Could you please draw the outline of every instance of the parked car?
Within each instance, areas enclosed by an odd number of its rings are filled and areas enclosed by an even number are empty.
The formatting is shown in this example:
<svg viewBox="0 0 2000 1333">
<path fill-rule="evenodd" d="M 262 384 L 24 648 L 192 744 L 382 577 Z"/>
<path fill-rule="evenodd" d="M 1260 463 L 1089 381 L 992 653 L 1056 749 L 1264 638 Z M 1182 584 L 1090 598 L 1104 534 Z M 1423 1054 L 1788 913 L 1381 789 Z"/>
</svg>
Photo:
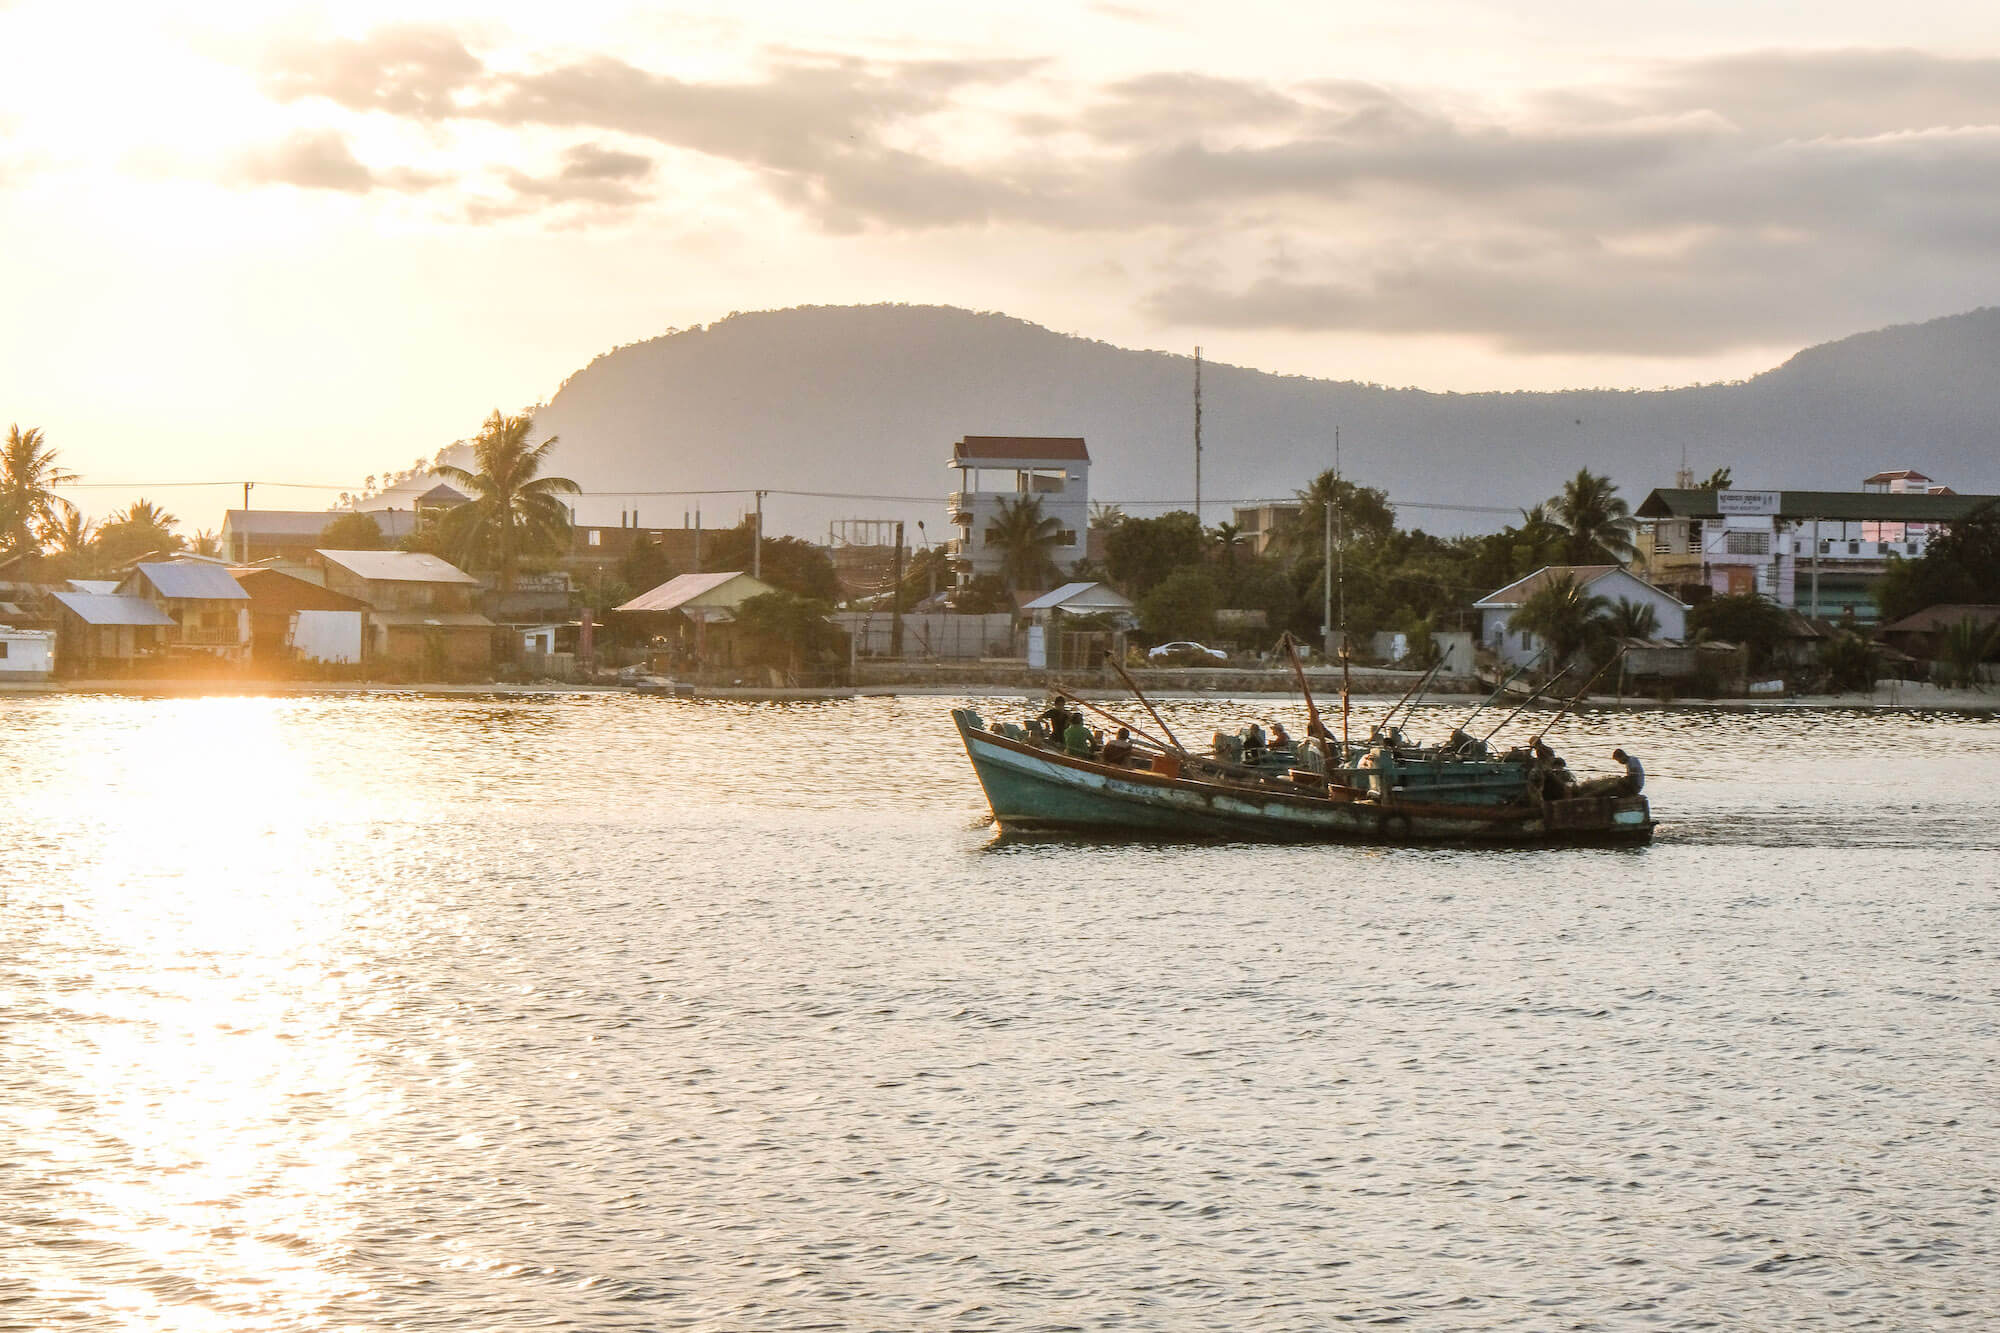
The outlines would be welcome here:
<svg viewBox="0 0 2000 1333">
<path fill-rule="evenodd" d="M 1160 663 L 1178 663 L 1208 665 L 1227 660 L 1227 652 L 1190 641 L 1173 641 L 1155 646 L 1147 654 L 1149 662 Z"/>
</svg>

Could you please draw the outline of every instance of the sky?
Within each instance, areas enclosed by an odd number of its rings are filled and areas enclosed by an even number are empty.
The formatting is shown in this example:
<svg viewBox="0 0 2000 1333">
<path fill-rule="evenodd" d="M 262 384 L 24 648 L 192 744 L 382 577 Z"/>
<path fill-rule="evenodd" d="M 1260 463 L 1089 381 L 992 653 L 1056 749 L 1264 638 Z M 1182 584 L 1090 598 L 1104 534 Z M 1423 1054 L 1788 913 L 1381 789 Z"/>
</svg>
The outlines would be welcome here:
<svg viewBox="0 0 2000 1333">
<path fill-rule="evenodd" d="M 92 487 L 70 494 L 93 517 L 143 492 L 204 527 L 255 478 L 258 506 L 320 508 L 339 490 L 471 434 L 488 411 L 529 407 L 601 351 L 744 310 L 898 300 L 1001 311 L 1068 333 L 1289 373 L 1438 389 L 1649 387 L 1744 378 L 1817 341 L 2000 303 L 2000 7 L 1984 2 L 1591 4 L 1576 0 L 1230 3 L 806 4 L 237 3 L 160 5 L 0 0 L 0 421 L 36 426 Z"/>
</svg>

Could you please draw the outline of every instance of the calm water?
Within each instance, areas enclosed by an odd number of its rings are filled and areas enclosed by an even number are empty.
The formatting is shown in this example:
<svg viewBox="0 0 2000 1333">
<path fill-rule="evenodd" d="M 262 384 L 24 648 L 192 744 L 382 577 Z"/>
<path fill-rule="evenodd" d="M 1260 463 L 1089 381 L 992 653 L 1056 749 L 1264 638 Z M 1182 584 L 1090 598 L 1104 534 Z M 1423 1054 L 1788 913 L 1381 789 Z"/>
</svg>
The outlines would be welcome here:
<svg viewBox="0 0 2000 1333">
<path fill-rule="evenodd" d="M 1646 851 L 1499 852 L 996 841 L 938 699 L 734 706 L 602 696 L 532 700 L 0 698 L 0 1329 L 1263 1329 L 1385 1323 L 1428 1329 L 1991 1327 L 2000 1305 L 2000 724 L 1947 716 L 1579 717 L 1557 737 L 1576 763 L 1624 741 L 1647 761 L 1662 834 Z M 1169 719 L 1196 735 L 1270 706 L 1177 703 Z"/>
</svg>

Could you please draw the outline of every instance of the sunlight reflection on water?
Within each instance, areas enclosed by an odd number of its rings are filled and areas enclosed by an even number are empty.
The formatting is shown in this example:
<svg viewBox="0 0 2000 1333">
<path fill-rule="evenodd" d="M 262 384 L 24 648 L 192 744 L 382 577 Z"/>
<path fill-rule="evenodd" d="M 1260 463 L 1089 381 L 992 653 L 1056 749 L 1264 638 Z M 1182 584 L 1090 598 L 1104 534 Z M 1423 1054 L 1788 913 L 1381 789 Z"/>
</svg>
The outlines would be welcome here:
<svg viewBox="0 0 2000 1333">
<path fill-rule="evenodd" d="M 0 1016 L 0 1326 L 186 1328 L 1099 1326 L 1263 1330 L 1395 1318 L 1423 1327 L 1923 1325 L 2000 1305 L 1992 1251 L 2000 992 L 1994 981 L 2000 726 L 1952 716 L 1584 714 L 1563 730 L 1578 761 L 1626 742 L 1646 759 L 1662 835 L 1641 852 L 1408 850 L 997 840 L 937 699 L 756 706 L 610 697 L 151 700 L 57 695 L 0 702 Z M 1235 725 L 1270 702 L 1166 704 L 1183 735 Z"/>
</svg>

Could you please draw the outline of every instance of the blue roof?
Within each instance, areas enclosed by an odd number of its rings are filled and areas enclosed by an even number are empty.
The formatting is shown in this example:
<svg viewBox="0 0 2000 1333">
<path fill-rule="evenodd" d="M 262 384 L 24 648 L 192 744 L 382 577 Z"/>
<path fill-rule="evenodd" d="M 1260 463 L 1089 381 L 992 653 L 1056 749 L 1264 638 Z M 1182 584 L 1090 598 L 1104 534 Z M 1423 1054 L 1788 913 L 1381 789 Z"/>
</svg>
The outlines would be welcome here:
<svg viewBox="0 0 2000 1333">
<path fill-rule="evenodd" d="M 223 567 L 190 562 L 186 563 L 143 563 L 134 567 L 135 574 L 148 580 L 162 596 L 169 599 L 228 600 L 248 600 L 248 595 Z"/>
<path fill-rule="evenodd" d="M 50 595 L 90 626 L 170 626 L 175 623 L 163 612 L 142 597 L 107 594 L 55 591 Z"/>
</svg>

